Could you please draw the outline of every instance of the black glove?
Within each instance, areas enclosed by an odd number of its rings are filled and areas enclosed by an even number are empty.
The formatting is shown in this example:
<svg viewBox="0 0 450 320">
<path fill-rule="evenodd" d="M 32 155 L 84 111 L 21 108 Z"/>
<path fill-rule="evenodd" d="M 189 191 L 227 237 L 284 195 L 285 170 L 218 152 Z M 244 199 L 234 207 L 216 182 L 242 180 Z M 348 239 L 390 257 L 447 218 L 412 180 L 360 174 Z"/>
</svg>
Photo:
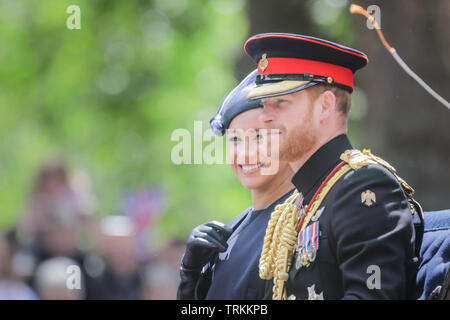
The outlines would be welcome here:
<svg viewBox="0 0 450 320">
<path fill-rule="evenodd" d="M 210 221 L 195 228 L 191 233 L 187 242 L 186 250 L 182 260 L 182 267 L 191 270 L 201 270 L 217 252 L 223 252 L 227 250 L 228 246 L 227 241 L 232 232 L 230 228 L 222 223 L 217 221 Z"/>
<path fill-rule="evenodd" d="M 203 267 L 208 263 L 215 254 L 226 251 L 228 247 L 227 241 L 233 230 L 219 221 L 210 221 L 195 228 L 191 233 L 187 242 L 186 250 L 183 256 L 180 271 L 180 276 L 181 280 L 177 295 L 177 299 L 195 299 L 195 288 Z"/>
</svg>

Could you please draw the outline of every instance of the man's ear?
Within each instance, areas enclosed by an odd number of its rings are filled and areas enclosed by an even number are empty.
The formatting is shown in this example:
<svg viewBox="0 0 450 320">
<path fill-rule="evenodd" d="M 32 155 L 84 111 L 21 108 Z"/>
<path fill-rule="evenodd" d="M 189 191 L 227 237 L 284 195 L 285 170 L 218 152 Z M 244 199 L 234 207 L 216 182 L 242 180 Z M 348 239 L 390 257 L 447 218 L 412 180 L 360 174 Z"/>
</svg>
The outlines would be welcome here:
<svg viewBox="0 0 450 320">
<path fill-rule="evenodd" d="M 326 90 L 321 94 L 319 99 L 318 99 L 321 105 L 321 110 L 320 121 L 323 121 L 327 119 L 335 112 L 336 106 L 336 97 L 334 93 L 330 90 Z"/>
</svg>

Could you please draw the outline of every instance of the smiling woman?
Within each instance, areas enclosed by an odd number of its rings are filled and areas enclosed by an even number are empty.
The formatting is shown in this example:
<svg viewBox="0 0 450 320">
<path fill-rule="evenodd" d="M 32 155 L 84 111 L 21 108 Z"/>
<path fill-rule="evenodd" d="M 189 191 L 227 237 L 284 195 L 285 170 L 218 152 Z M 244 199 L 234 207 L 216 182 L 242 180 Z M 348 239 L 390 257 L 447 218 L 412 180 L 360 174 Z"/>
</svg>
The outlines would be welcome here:
<svg viewBox="0 0 450 320">
<path fill-rule="evenodd" d="M 292 172 L 287 162 L 280 163 L 276 153 L 274 154 L 267 149 L 273 149 L 272 146 L 278 146 L 277 143 L 273 143 L 266 129 L 259 130 L 263 125 L 259 119 L 261 108 L 246 111 L 237 116 L 231 121 L 227 136 L 228 145 L 227 149 L 228 153 L 228 160 L 232 170 L 244 187 L 251 190 L 254 199 L 268 198 L 266 193 L 263 197 L 257 196 L 261 188 L 265 190 L 270 185 L 272 180 L 280 179 L 279 183 L 273 185 L 282 184 L 282 181 L 288 181 Z M 267 205 L 266 200 L 261 203 L 253 201 L 254 206 L 258 207 Z M 269 168 L 273 170 L 271 175 L 266 173 Z"/>
<path fill-rule="evenodd" d="M 278 147 L 277 141 L 278 135 L 269 134 L 260 120 L 261 106 L 259 101 L 247 102 L 248 88 L 254 86 L 255 72 L 253 72 L 235 89 L 223 101 L 216 116 L 211 120 L 211 124 L 221 136 L 226 131 L 228 161 L 232 170 L 243 186 L 251 192 L 253 206 L 245 210 L 228 225 L 214 221 L 203 224 L 194 229 L 189 239 L 181 267 L 181 281 L 178 293 L 178 299 L 264 299 L 265 287 L 270 287 L 270 281 L 262 280 L 258 275 L 258 265 L 266 226 L 274 207 L 291 194 L 292 188 L 291 179 L 293 172 L 287 162 L 278 162 L 278 152 L 273 152 L 272 146 Z M 213 276 L 210 272 L 214 268 Z"/>
</svg>

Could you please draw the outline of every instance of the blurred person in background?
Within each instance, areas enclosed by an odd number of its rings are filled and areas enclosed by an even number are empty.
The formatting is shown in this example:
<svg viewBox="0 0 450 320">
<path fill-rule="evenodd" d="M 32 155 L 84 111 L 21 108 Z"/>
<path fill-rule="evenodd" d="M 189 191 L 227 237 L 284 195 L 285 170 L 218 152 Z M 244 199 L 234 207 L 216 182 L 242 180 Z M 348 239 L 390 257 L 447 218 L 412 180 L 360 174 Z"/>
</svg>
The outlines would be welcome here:
<svg viewBox="0 0 450 320">
<path fill-rule="evenodd" d="M 150 259 L 149 263 L 144 272 L 144 284 L 141 295 L 141 299 L 146 300 L 172 300 L 176 299 L 176 293 L 180 279 L 179 274 L 179 268 L 181 259 L 186 248 L 186 242 L 177 238 L 173 238 L 168 241 L 157 250 Z"/>
<path fill-rule="evenodd" d="M 82 266 L 85 255 L 81 248 L 79 239 L 80 233 L 87 230 L 89 232 L 93 221 L 92 216 L 95 210 L 95 200 L 91 190 L 89 177 L 81 172 L 69 172 L 65 163 L 60 160 L 53 160 L 44 164 L 40 169 L 35 180 L 28 202 L 26 210 L 19 223 L 15 236 L 17 251 L 13 259 L 13 269 L 24 278 L 30 279 L 30 283 L 33 284 L 33 272 L 39 263 L 50 258 L 58 256 L 64 256 L 74 260 Z M 88 237 L 84 237 L 85 242 Z"/>
<path fill-rule="evenodd" d="M 175 300 L 179 281 L 178 267 L 177 269 L 167 262 L 161 261 L 154 261 L 145 269 L 145 279 L 141 294 L 141 300 Z"/>
<path fill-rule="evenodd" d="M 54 159 L 43 164 L 38 173 L 33 186 L 29 199 L 26 211 L 20 222 L 20 231 L 26 234 L 27 237 L 39 238 L 47 232 L 46 225 L 56 220 L 73 224 L 74 223 L 80 224 L 87 221 L 91 216 L 95 210 L 95 199 L 92 194 L 89 177 L 81 172 L 70 172 L 64 162 L 59 159 Z"/>
<path fill-rule="evenodd" d="M 279 162 L 275 155 L 261 152 L 267 145 L 267 136 L 260 130 L 265 126 L 257 119 L 262 106 L 260 100 L 247 102 L 247 94 L 255 86 L 256 70 L 246 77 L 221 103 L 218 113 L 210 122 L 214 132 L 219 135 L 226 133 L 230 167 L 243 186 L 251 192 L 253 206 L 245 210 L 228 225 L 215 221 L 207 222 L 194 229 L 188 239 L 186 251 L 183 257 L 180 269 L 181 280 L 177 295 L 177 299 L 202 299 L 223 300 L 246 299 L 263 299 L 267 282 L 259 277 L 258 266 L 266 228 L 271 213 L 277 204 L 281 203 L 290 196 L 295 187 L 290 183 L 293 173 L 287 162 Z M 274 173 L 270 168 L 277 168 Z"/>
<path fill-rule="evenodd" d="M 97 235 L 97 254 L 90 255 L 86 260 L 85 268 L 87 273 L 87 299 L 102 300 L 134 300 L 139 299 L 143 283 L 142 267 L 138 259 L 135 244 L 135 231 L 131 220 L 125 216 L 107 216 L 102 219 L 99 225 L 99 229 Z"/>
<path fill-rule="evenodd" d="M 16 278 L 12 271 L 11 266 L 11 247 L 8 241 L 4 236 L 0 234 L 0 300 L 33 300 L 37 299 L 37 297 L 33 290 L 27 285 Z"/>
<path fill-rule="evenodd" d="M 155 259 L 159 261 L 163 261 L 167 263 L 167 265 L 171 267 L 176 270 L 179 270 L 180 262 L 184 253 L 186 249 L 186 241 L 176 238 L 170 240 L 160 248 L 157 251 L 155 255 Z M 178 274 L 177 277 L 178 279 Z"/>
<path fill-rule="evenodd" d="M 82 300 L 85 294 L 84 283 L 82 279 L 82 274 L 80 271 L 79 278 L 80 283 L 78 287 L 68 287 L 69 277 L 71 276 L 70 269 L 75 266 L 79 268 L 78 264 L 74 260 L 64 257 L 56 257 L 43 261 L 37 268 L 35 278 L 35 284 L 40 300 Z"/>
</svg>

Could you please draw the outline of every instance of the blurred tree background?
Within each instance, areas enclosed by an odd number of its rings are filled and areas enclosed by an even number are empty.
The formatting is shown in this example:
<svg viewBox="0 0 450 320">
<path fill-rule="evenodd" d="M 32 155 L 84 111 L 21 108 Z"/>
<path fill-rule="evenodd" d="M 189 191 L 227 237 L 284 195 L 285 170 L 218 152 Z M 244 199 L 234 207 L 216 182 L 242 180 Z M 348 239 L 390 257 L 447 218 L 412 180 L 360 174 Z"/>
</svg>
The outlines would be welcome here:
<svg viewBox="0 0 450 320">
<path fill-rule="evenodd" d="M 122 198 L 126 190 L 159 185 L 167 194 L 166 213 L 161 221 L 160 237 L 179 236 L 185 239 L 194 226 L 211 219 L 228 222 L 251 203 L 249 193 L 242 188 L 227 165 L 175 165 L 171 160 L 171 150 L 177 144 L 170 139 L 176 128 L 185 128 L 193 134 L 194 120 L 201 120 L 205 131 L 223 96 L 256 66 L 243 53 L 242 46 L 249 35 L 265 32 L 287 32 L 318 36 L 355 47 L 367 53 L 370 59 L 369 66 L 357 75 L 350 124 L 350 136 L 356 147 L 368 147 L 400 169 L 399 173 L 418 190 L 418 199 L 429 209 L 448 208 L 450 113 L 429 96 L 399 68 L 377 40 L 375 31 L 367 29 L 365 18 L 348 14 L 349 1 L 345 0 L 144 0 L 123 1 L 117 0 L 32 0 L 26 1 L 0 0 L 0 226 L 6 230 L 16 222 L 24 205 L 37 169 L 46 160 L 55 155 L 63 156 L 73 168 L 84 170 L 91 178 L 99 202 L 98 215 L 121 214 Z M 447 0 L 429 2 L 396 0 L 392 1 L 359 1 L 364 7 L 376 3 L 381 9 L 382 27 L 391 43 L 411 66 L 433 87 L 448 99 L 449 67 L 449 30 L 445 27 L 450 11 Z M 81 7 L 81 30 L 68 30 L 66 8 L 73 3 Z"/>
<path fill-rule="evenodd" d="M 161 233 L 187 236 L 193 226 L 213 217 L 217 219 L 228 220 L 249 204 L 249 195 L 241 188 L 226 165 L 176 165 L 171 162 L 171 150 L 175 143 L 171 141 L 172 130 L 184 127 L 192 132 L 194 120 L 203 120 L 205 130 L 224 94 L 236 84 L 232 71 L 247 31 L 243 1 L 201 0 L 109 1 L 38 0 L 28 1 L 0 0 L 0 136 L 0 201 L 1 205 L 0 224 L 4 230 L 14 224 L 23 208 L 37 170 L 42 163 L 54 155 L 62 156 L 72 167 L 84 170 L 91 178 L 99 203 L 99 215 L 121 214 L 123 193 L 127 190 L 158 185 L 167 193 L 167 212 L 163 219 Z M 81 8 L 81 30 L 68 30 L 66 8 L 73 3 Z"/>
</svg>

